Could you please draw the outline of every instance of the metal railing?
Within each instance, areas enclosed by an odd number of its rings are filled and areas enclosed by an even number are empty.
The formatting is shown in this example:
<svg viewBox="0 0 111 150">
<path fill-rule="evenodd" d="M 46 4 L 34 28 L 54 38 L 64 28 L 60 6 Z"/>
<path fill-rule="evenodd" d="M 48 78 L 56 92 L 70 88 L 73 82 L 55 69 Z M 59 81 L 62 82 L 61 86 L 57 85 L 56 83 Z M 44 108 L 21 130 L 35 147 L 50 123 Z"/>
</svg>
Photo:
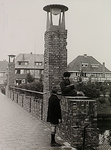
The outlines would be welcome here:
<svg viewBox="0 0 111 150">
<path fill-rule="evenodd" d="M 43 94 L 45 93 L 36 91 L 24 89 L 15 87 L 10 87 L 9 90 L 9 98 L 11 99 L 26 110 L 27 111 L 36 117 L 42 120 L 43 118 Z"/>
</svg>

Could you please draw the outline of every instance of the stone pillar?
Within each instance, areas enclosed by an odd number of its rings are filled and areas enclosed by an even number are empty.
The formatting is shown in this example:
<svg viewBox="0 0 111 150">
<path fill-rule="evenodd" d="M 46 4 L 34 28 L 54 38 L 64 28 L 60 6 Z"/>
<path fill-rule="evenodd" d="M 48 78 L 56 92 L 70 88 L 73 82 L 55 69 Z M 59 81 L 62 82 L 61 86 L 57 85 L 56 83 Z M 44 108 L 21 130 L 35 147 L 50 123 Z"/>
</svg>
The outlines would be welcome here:
<svg viewBox="0 0 111 150">
<path fill-rule="evenodd" d="M 15 55 L 7 55 L 9 56 L 9 60 L 7 74 L 7 81 L 6 94 L 8 96 L 9 87 L 12 86 L 14 86 L 15 76 Z"/>
<path fill-rule="evenodd" d="M 103 73 L 102 77 L 105 78 L 105 62 L 103 62 Z"/>
<path fill-rule="evenodd" d="M 67 41 L 66 43 L 67 35 L 67 31 L 65 28 L 65 11 L 69 10 L 68 9 L 66 6 L 62 5 L 48 5 L 43 8 L 47 13 L 47 19 L 45 37 L 45 42 L 44 59 L 44 92 L 46 93 L 44 96 L 44 102 L 45 108 L 48 108 L 47 107 L 48 97 L 49 99 L 51 88 L 55 85 L 60 85 L 60 79 L 65 71 L 67 70 L 67 47 L 66 49 Z M 54 25 L 55 14 L 59 16 L 59 19 L 57 23 L 59 25 Z M 46 114 L 47 109 L 46 109 L 44 111 L 44 114 Z M 48 92 L 49 94 L 47 94 Z"/>
</svg>

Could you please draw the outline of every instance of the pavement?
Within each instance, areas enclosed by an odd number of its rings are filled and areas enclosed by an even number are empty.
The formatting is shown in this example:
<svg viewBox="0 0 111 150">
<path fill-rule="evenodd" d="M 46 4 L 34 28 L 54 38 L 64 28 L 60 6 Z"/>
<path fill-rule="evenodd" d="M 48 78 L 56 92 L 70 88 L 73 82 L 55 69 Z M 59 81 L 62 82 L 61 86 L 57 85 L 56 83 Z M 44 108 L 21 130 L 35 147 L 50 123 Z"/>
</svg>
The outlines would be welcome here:
<svg viewBox="0 0 111 150">
<path fill-rule="evenodd" d="M 18 105 L 13 101 L 1 93 L 0 94 L 0 150 L 70 150 L 77 150 L 74 148 L 70 147 L 69 143 L 66 142 L 61 139 L 60 137 L 56 136 L 56 140 L 60 143 L 65 145 L 61 147 L 50 147 L 50 129 L 47 124 L 44 123 L 33 116 L 26 111 Z"/>
</svg>

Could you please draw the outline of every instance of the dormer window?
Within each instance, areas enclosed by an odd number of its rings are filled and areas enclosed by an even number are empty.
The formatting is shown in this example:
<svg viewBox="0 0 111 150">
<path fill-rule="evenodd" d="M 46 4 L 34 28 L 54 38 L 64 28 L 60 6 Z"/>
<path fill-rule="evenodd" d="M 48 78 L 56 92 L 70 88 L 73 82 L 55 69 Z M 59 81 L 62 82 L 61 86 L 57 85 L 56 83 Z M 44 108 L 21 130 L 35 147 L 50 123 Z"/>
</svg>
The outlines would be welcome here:
<svg viewBox="0 0 111 150">
<path fill-rule="evenodd" d="M 82 63 L 82 67 L 88 67 L 88 63 Z"/>
<path fill-rule="evenodd" d="M 28 65 L 28 61 L 19 61 L 18 64 L 21 65 Z"/>
<path fill-rule="evenodd" d="M 99 67 L 99 64 L 91 64 L 91 67 L 95 67 L 93 68 Z"/>
<path fill-rule="evenodd" d="M 35 65 L 38 66 L 42 66 L 42 62 L 35 62 Z"/>
</svg>

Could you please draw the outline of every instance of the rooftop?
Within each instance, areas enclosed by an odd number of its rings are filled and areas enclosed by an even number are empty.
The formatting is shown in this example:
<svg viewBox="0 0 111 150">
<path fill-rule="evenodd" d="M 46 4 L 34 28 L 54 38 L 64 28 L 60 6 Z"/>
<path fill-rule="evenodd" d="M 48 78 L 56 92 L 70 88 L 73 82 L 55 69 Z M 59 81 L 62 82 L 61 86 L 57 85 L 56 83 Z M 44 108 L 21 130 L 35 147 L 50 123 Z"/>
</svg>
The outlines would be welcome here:
<svg viewBox="0 0 111 150">
<path fill-rule="evenodd" d="M 21 53 L 16 57 L 15 62 L 15 68 L 34 68 L 37 69 L 37 67 L 42 68 L 40 69 L 44 69 L 44 55 L 43 54 L 39 54 L 25 53 Z M 36 66 L 36 68 L 35 68 L 35 62 L 42 62 L 42 65 L 40 66 Z M 19 62 L 28 62 L 28 64 L 26 65 L 19 65 L 18 61 Z"/>
<path fill-rule="evenodd" d="M 90 72 L 103 72 L 103 64 L 101 64 L 101 63 L 91 56 L 87 56 L 87 54 L 83 54 L 85 55 L 80 55 L 76 57 L 73 61 L 68 64 L 68 71 L 80 71 L 80 69 L 83 69 L 83 71 Z M 105 66 L 105 72 L 111 72 L 110 70 L 108 70 Z M 86 64 L 87 66 L 88 67 L 84 67 L 81 65 Z"/>
<path fill-rule="evenodd" d="M 5 59 L 4 61 L 0 61 L 0 72 L 6 72 L 7 66 L 8 68 L 8 63 Z"/>
</svg>

